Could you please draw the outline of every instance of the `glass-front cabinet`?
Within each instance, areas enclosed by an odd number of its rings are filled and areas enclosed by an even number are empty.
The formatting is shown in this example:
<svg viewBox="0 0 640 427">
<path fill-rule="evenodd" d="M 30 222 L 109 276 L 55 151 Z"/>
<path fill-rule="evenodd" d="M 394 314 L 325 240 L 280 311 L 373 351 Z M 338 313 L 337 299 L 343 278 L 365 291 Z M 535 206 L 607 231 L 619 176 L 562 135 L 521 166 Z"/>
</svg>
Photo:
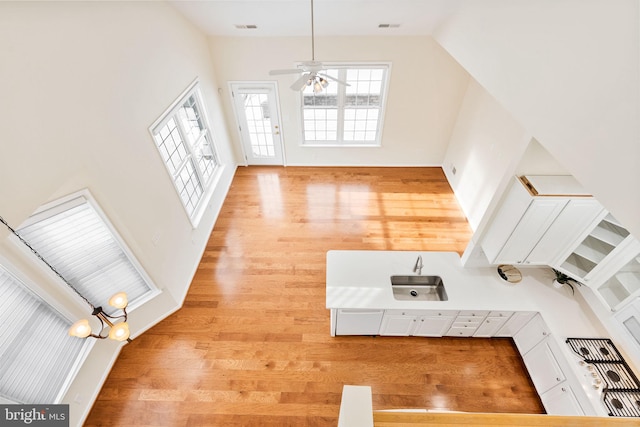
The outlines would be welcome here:
<svg viewBox="0 0 640 427">
<path fill-rule="evenodd" d="M 631 235 L 611 214 L 608 213 L 602 217 L 578 240 L 571 252 L 555 263 L 555 267 L 580 282 L 592 288 L 604 304 L 614 311 L 620 308 L 631 298 L 640 294 L 640 242 Z"/>
<path fill-rule="evenodd" d="M 631 297 L 640 293 L 640 253 L 637 252 L 632 258 L 599 287 L 597 289 L 599 295 L 609 306 L 612 310 L 616 310 Z"/>
<path fill-rule="evenodd" d="M 596 273 L 599 265 L 603 265 L 603 261 L 612 255 L 616 249 L 620 246 L 629 235 L 629 232 L 619 224 L 611 214 L 607 214 L 589 233 L 564 261 L 560 267 L 573 277 L 580 281 L 589 282 Z"/>
</svg>

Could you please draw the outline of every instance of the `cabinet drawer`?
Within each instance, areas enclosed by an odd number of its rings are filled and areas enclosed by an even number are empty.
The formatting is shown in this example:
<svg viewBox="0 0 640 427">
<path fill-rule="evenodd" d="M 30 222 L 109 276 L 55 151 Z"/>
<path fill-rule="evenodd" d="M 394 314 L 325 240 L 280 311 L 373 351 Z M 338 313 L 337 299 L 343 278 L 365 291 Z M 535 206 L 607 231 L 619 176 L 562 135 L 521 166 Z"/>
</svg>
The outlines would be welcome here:
<svg viewBox="0 0 640 427">
<path fill-rule="evenodd" d="M 396 309 L 387 309 L 386 311 L 385 309 L 385 314 L 390 315 L 395 315 L 416 316 L 429 315 L 433 312 L 429 310 L 414 310 L 408 309 L 410 310 Z"/>
<path fill-rule="evenodd" d="M 483 317 L 461 316 L 457 316 L 455 320 L 456 323 L 464 323 L 475 324 L 477 325 L 481 323 L 484 319 Z"/>
<path fill-rule="evenodd" d="M 489 311 L 481 311 L 467 310 L 463 310 L 465 311 L 460 311 L 457 316 L 472 317 L 477 317 L 482 318 L 486 317 L 489 313 Z"/>
<path fill-rule="evenodd" d="M 454 310 L 431 310 L 427 312 L 428 317 L 429 316 L 433 316 L 454 317 L 458 315 L 458 311 Z"/>
<path fill-rule="evenodd" d="M 462 322 L 454 321 L 454 322 L 451 327 L 464 328 L 476 329 L 480 326 L 481 322 L 472 322 L 474 323 L 466 322 Z"/>
<path fill-rule="evenodd" d="M 491 311 L 490 313 L 489 311 L 488 317 L 495 317 L 504 318 L 508 318 L 512 316 L 514 312 L 512 311 Z"/>
<path fill-rule="evenodd" d="M 476 328 L 466 327 L 458 327 L 454 324 L 449 330 L 446 335 L 449 336 L 456 336 L 469 337 L 473 336 L 474 332 L 475 332 Z"/>
</svg>

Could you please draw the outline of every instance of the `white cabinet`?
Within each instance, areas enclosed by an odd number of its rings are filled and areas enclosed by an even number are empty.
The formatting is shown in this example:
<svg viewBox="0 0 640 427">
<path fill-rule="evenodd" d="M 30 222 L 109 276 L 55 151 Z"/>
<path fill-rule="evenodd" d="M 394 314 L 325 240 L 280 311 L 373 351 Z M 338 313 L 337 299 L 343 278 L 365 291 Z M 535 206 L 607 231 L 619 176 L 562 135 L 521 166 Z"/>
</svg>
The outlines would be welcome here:
<svg viewBox="0 0 640 427">
<path fill-rule="evenodd" d="M 469 337 L 473 336 L 477 329 L 478 329 L 489 312 L 487 311 L 460 311 L 454 320 L 451 326 L 445 335 L 448 336 Z"/>
<path fill-rule="evenodd" d="M 537 193 L 526 177 L 517 178 L 507 192 L 481 243 L 482 248 L 490 262 L 494 264 L 515 264 L 548 265 L 572 244 L 580 233 L 591 224 L 596 216 L 602 211 L 602 207 L 593 198 L 582 195 L 571 195 L 579 192 L 574 178 L 566 176 L 548 176 L 543 180 L 546 186 L 550 186 L 551 190 L 544 195 Z"/>
<path fill-rule="evenodd" d="M 457 311 L 444 310 L 446 311 L 434 311 L 432 314 L 420 316 L 417 321 L 416 327 L 412 334 L 416 336 L 431 337 L 442 337 L 448 331 L 456 316 Z"/>
<path fill-rule="evenodd" d="M 383 336 L 410 336 L 416 326 L 416 323 L 419 313 L 415 313 L 411 311 L 386 310 L 386 311 L 383 317 L 380 329 L 379 334 Z"/>
<path fill-rule="evenodd" d="M 495 336 L 500 337 L 514 337 L 519 330 L 532 319 L 536 312 L 524 312 L 515 312 L 496 333 Z"/>
<path fill-rule="evenodd" d="M 604 216 L 606 212 L 596 199 L 588 197 L 575 198 L 570 199 L 539 241 L 528 255 L 525 261 L 526 264 L 537 265 L 547 265 L 552 263 L 554 258 L 560 254 L 565 252 L 573 245 L 577 238 L 583 234 L 593 223 L 598 218 Z"/>
<path fill-rule="evenodd" d="M 538 313 L 514 335 L 513 339 L 519 351 L 522 355 L 526 355 L 534 346 L 540 342 L 550 334 L 550 332 L 546 324 L 543 320 L 539 313 Z"/>
<path fill-rule="evenodd" d="M 386 310 L 382 322 L 380 330 L 380 335 L 387 336 L 408 336 L 410 335 L 419 336 L 442 337 L 453 322 L 458 312 L 451 310 Z"/>
<path fill-rule="evenodd" d="M 568 251 L 553 263 L 554 267 L 575 279 L 593 288 L 604 304 L 612 310 L 616 310 L 632 297 L 640 294 L 640 242 L 636 239 L 612 216 L 605 213 L 587 232 L 580 237 Z"/>
<path fill-rule="evenodd" d="M 582 399 L 587 399 L 568 365 L 558 344 L 551 336 L 547 336 L 538 343 L 523 356 L 523 360 L 534 385 L 548 414 L 559 415 L 585 415 L 584 411 L 580 404 L 580 400 L 576 393 L 581 393 Z"/>
<path fill-rule="evenodd" d="M 563 415 L 567 416 L 578 415 L 584 415 L 584 412 L 579 403 L 571 387 L 565 381 L 553 387 L 539 396 L 548 415 Z"/>
<path fill-rule="evenodd" d="M 502 328 L 513 314 L 513 312 L 493 311 L 488 314 L 488 315 L 482 322 L 475 332 L 473 337 L 491 337 L 496 336 L 498 331 Z"/>
<path fill-rule="evenodd" d="M 541 395 L 558 384 L 566 380 L 565 376 L 550 346 L 554 341 L 547 339 L 539 343 L 522 357 L 532 380 L 538 393 Z"/>
<path fill-rule="evenodd" d="M 337 309 L 336 330 L 336 335 L 378 335 L 384 312 L 384 310 L 352 309 Z"/>
</svg>

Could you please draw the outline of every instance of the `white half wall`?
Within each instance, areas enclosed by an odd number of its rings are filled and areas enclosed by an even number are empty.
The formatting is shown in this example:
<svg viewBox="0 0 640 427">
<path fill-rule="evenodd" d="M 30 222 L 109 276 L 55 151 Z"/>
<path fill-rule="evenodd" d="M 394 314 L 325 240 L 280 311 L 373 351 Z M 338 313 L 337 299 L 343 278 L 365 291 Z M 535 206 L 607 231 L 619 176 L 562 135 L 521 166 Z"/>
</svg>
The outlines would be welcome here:
<svg viewBox="0 0 640 427">
<path fill-rule="evenodd" d="M 233 176 L 235 167 L 206 37 L 168 4 L 161 2 L 0 2 L 0 63 L 2 151 L 0 159 L 0 214 L 15 228 L 41 204 L 87 187 L 111 222 L 162 293 L 150 302 L 131 313 L 130 321 L 133 337 L 181 306 Z M 150 126 L 196 77 L 199 77 L 206 107 L 224 169 L 206 212 L 197 228 L 192 227 L 148 130 Z M 71 406 L 71 425 L 81 424 L 119 351 L 119 346 L 100 341 L 93 348 L 91 354 L 63 400 Z M 65 292 L 56 291 L 57 283 L 44 275 L 31 258 L 9 241 L 7 229 L 0 230 L 0 254 L 34 282 L 46 288 L 71 313 L 78 309 Z"/>
<path fill-rule="evenodd" d="M 391 61 L 392 65 L 381 147 L 371 148 L 349 148 L 305 147 L 301 145 L 301 94 L 289 88 L 296 76 L 269 76 L 269 70 L 293 68 L 296 61 L 310 60 L 310 37 L 270 38 L 238 37 L 210 37 L 211 50 L 219 82 L 226 89 L 226 81 L 265 81 L 274 80 L 278 82 L 285 156 L 288 165 L 325 166 L 441 166 L 455 120 L 468 80 L 468 74 L 430 37 L 397 37 L 316 37 L 316 59 L 322 61 Z M 224 103 L 230 129 L 236 129 L 230 94 L 225 93 Z M 241 158 L 239 132 L 231 132 L 237 158 Z"/>
<path fill-rule="evenodd" d="M 486 0 L 472 1 L 467 2 L 435 32 L 435 39 L 565 168 L 636 236 L 640 238 L 640 193 L 636 190 L 640 179 L 640 170 L 637 166 L 640 155 L 640 4 L 637 0 Z"/>
</svg>

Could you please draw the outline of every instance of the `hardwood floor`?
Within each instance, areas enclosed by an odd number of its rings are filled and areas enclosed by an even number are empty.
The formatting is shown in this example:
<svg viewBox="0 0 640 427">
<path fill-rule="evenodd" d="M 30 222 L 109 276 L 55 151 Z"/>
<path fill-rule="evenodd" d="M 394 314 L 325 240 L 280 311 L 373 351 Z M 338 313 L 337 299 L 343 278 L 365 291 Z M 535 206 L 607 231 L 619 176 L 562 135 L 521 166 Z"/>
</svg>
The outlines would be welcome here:
<svg viewBox="0 0 640 427">
<path fill-rule="evenodd" d="M 124 347 L 88 418 L 86 426 L 336 426 L 343 384 L 372 386 L 374 410 L 411 407 L 486 412 L 543 413 L 543 409 L 512 342 L 508 339 L 364 337 L 329 337 L 329 313 L 325 306 L 325 251 L 337 249 L 463 251 L 472 233 L 440 168 L 355 168 L 243 167 L 238 170 L 182 309 Z"/>
</svg>

